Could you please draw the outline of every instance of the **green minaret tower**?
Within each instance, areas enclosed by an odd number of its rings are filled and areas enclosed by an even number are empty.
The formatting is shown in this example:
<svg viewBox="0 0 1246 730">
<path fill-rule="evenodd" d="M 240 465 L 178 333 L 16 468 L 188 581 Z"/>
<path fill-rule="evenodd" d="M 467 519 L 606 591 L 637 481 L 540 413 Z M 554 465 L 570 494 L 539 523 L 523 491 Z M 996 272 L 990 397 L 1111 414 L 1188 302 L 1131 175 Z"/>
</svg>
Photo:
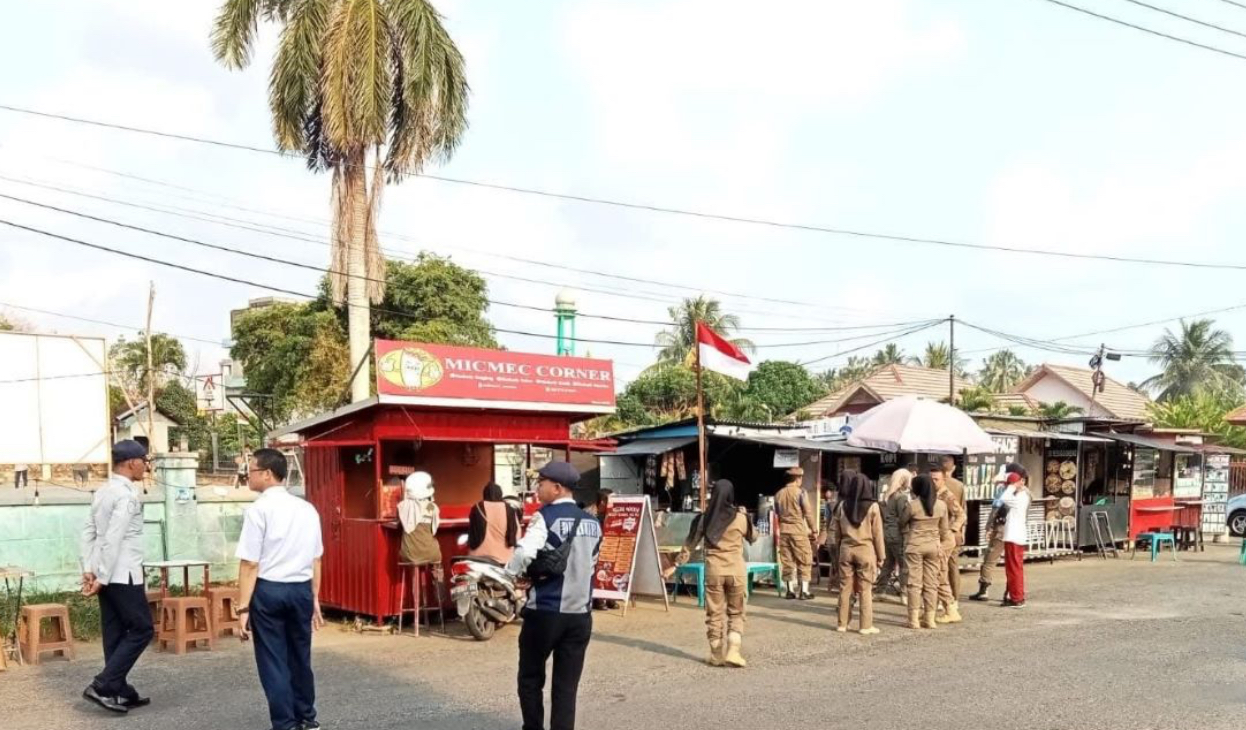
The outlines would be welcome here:
<svg viewBox="0 0 1246 730">
<path fill-rule="evenodd" d="M 555 315 L 557 323 L 557 354 L 561 356 L 575 356 L 575 346 L 576 304 L 575 299 L 571 291 L 565 289 L 557 295 L 555 303 Z"/>
</svg>

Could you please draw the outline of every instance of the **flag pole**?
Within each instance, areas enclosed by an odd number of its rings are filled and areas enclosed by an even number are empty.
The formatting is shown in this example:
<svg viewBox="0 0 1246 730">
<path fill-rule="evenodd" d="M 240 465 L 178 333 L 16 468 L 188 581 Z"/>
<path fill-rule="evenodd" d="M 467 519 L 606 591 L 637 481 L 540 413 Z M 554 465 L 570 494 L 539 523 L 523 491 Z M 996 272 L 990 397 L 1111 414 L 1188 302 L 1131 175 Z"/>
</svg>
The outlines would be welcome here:
<svg viewBox="0 0 1246 730">
<path fill-rule="evenodd" d="M 707 502 L 707 487 L 708 481 L 704 410 L 704 398 L 702 378 L 701 350 L 699 333 L 701 324 L 697 321 L 694 334 L 697 402 L 698 449 L 700 476 L 700 492 L 699 497 L 700 508 L 703 513 Z"/>
</svg>

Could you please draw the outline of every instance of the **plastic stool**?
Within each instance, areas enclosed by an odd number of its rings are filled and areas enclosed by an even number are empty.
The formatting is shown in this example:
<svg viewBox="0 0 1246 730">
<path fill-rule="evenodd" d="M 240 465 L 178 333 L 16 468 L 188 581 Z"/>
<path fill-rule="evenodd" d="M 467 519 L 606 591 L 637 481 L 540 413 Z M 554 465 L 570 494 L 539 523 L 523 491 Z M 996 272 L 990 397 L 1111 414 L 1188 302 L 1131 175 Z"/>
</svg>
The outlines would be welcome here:
<svg viewBox="0 0 1246 730">
<path fill-rule="evenodd" d="M 703 562 L 687 563 L 677 567 L 675 572 L 672 577 L 675 584 L 673 596 L 677 596 L 679 587 L 682 585 L 681 579 L 683 575 L 690 574 L 695 577 L 698 603 L 698 607 L 704 607 L 705 603 L 705 566 Z"/>
<path fill-rule="evenodd" d="M 230 635 L 239 635 L 241 631 L 241 621 L 237 613 L 240 601 L 240 589 L 229 587 L 211 587 L 207 590 L 207 594 L 210 610 L 209 617 L 213 637 L 220 637 L 222 631 Z"/>
<path fill-rule="evenodd" d="M 55 651 L 71 661 L 74 657 L 74 648 L 68 608 L 63 604 L 33 604 L 22 607 L 20 616 L 18 632 L 19 649 L 24 663 L 38 666 L 41 654 Z M 44 620 L 50 621 L 52 631 L 44 631 Z"/>
<path fill-rule="evenodd" d="M 1242 539 L 1239 555 L 1239 564 L 1246 565 L 1246 539 Z"/>
<path fill-rule="evenodd" d="M 420 624 L 428 614 L 434 612 L 438 613 L 441 630 L 445 634 L 445 605 L 442 594 L 443 586 L 439 576 L 441 572 L 439 565 L 427 564 L 418 565 L 404 562 L 398 564 L 400 569 L 400 591 L 398 633 L 402 634 L 403 620 L 406 613 L 414 613 L 414 637 L 420 636 Z M 423 586 L 430 581 L 433 586 L 437 604 L 430 604 L 426 599 L 427 595 Z M 412 603 L 409 608 L 406 602 L 408 576 L 411 576 L 411 591 Z M 426 623 L 431 629 L 431 619 Z"/>
<path fill-rule="evenodd" d="M 746 585 L 746 595 L 751 597 L 753 590 L 753 580 L 755 576 L 771 575 L 776 587 L 779 597 L 783 596 L 784 583 L 782 579 L 780 567 L 778 563 L 748 563 L 746 569 L 747 582 Z"/>
<path fill-rule="evenodd" d="M 189 648 L 198 648 L 199 642 L 206 642 L 208 650 L 215 649 L 215 639 L 211 626 L 209 601 L 204 597 L 165 597 L 161 603 L 162 620 L 160 626 L 158 640 L 160 647 L 167 650 L 171 643 L 173 653 L 179 655 L 186 653 Z"/>
<path fill-rule="evenodd" d="M 1168 543 L 1172 551 L 1173 560 L 1177 562 L 1177 550 L 1175 537 L 1173 533 L 1169 532 L 1148 532 L 1137 535 L 1137 541 L 1147 540 L 1149 543 L 1152 563 L 1157 561 L 1160 546 L 1164 543 Z M 1136 544 L 1134 554 L 1131 559 L 1136 555 Z"/>
</svg>

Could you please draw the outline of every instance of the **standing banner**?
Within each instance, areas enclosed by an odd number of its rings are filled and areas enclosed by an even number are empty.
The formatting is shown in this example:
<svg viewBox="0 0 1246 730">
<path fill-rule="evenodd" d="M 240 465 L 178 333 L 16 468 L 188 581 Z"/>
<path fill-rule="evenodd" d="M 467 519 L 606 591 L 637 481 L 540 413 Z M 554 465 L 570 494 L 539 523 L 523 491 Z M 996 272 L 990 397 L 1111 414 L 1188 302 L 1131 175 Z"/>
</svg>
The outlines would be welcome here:
<svg viewBox="0 0 1246 730">
<path fill-rule="evenodd" d="M 624 602 L 624 611 L 634 596 L 662 596 L 665 607 L 669 610 L 668 598 L 662 573 L 651 504 L 647 496 L 614 496 L 603 526 L 603 537 L 593 585 L 593 599 L 620 600 Z"/>
</svg>

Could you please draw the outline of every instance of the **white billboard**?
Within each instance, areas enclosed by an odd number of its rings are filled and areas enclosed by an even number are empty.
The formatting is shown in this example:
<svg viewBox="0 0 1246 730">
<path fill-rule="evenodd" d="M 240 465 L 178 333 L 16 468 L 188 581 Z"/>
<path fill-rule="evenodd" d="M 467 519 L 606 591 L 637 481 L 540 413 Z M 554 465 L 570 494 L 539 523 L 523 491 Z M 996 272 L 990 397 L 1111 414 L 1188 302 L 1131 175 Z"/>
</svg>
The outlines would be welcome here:
<svg viewBox="0 0 1246 730">
<path fill-rule="evenodd" d="M 106 346 L 102 338 L 0 332 L 0 464 L 108 464 L 110 451 L 110 429 L 107 383 L 103 365 L 106 361 Z"/>
</svg>

